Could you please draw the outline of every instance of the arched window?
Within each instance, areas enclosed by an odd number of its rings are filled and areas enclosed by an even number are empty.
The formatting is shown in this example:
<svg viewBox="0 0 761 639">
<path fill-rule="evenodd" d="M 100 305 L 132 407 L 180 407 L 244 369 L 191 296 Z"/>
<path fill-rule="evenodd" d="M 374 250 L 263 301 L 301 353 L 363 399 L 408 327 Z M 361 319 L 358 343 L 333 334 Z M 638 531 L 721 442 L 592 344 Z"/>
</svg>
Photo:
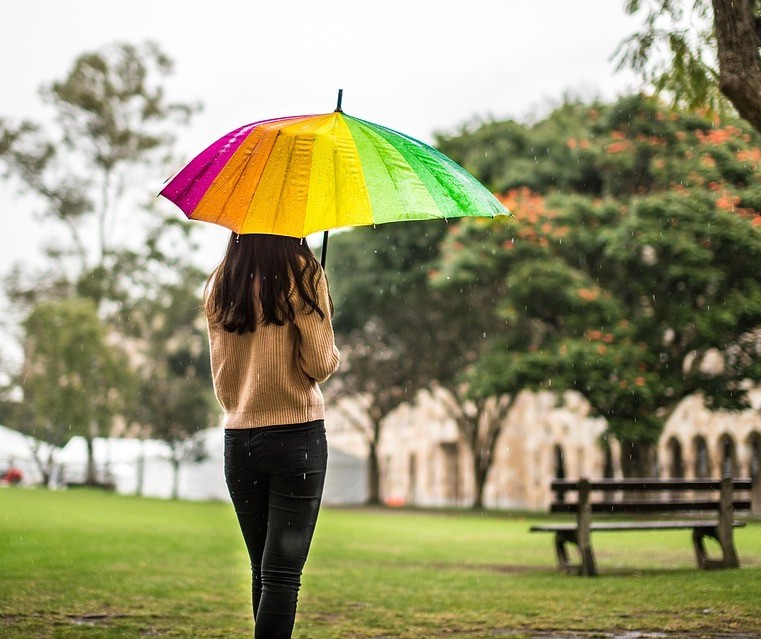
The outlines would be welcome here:
<svg viewBox="0 0 761 639">
<path fill-rule="evenodd" d="M 721 477 L 734 477 L 738 476 L 739 472 L 736 453 L 736 446 L 733 438 L 730 435 L 726 434 L 720 438 L 719 443 L 721 454 Z"/>
<path fill-rule="evenodd" d="M 562 447 L 557 444 L 553 448 L 554 463 L 553 474 L 555 479 L 565 479 L 566 477 L 564 454 Z M 564 495 L 565 491 L 559 489 L 556 493 L 556 499 L 561 502 L 564 501 Z"/>
<path fill-rule="evenodd" d="M 554 478 L 559 479 L 565 479 L 566 477 L 564 457 L 564 453 L 562 447 L 559 445 L 554 445 Z"/>
<path fill-rule="evenodd" d="M 685 470 L 681 443 L 674 437 L 671 437 L 667 444 L 668 453 L 669 457 L 668 462 L 668 468 L 669 478 L 674 479 L 680 479 L 685 477 Z"/>
<path fill-rule="evenodd" d="M 609 442 L 605 440 L 604 445 L 604 460 L 603 477 L 607 479 L 613 479 L 615 475 L 615 471 L 614 467 L 612 450 Z"/>
<path fill-rule="evenodd" d="M 757 483 L 761 480 L 761 433 L 753 432 L 748 439 L 748 443 L 751 453 L 748 471 L 748 476 Z"/>
<path fill-rule="evenodd" d="M 702 436 L 697 436 L 693 441 L 695 465 L 695 477 L 699 479 L 709 478 L 711 473 L 710 462 L 707 443 Z"/>
<path fill-rule="evenodd" d="M 747 440 L 751 452 L 749 464 L 748 474 L 753 481 L 752 498 L 752 512 L 755 514 L 761 514 L 761 433 L 753 432 Z"/>
</svg>

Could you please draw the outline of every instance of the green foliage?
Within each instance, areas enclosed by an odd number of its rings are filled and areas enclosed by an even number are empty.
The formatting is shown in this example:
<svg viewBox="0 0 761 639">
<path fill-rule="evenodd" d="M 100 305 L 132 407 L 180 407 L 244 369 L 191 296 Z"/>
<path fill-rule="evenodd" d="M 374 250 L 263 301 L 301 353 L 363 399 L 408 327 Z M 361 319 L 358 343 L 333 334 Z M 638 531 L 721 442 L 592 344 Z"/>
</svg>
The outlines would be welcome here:
<svg viewBox="0 0 761 639">
<path fill-rule="evenodd" d="M 25 365 L 20 381 L 25 406 L 33 420 L 32 424 L 20 424 L 22 430 L 31 431 L 37 437 L 62 446 L 73 435 L 91 436 L 96 433 L 105 431 L 112 421 L 128 404 L 135 389 L 134 378 L 127 365 L 126 357 L 113 342 L 99 317 L 92 301 L 80 298 L 41 303 L 35 307 L 24 324 L 27 337 Z"/>
<path fill-rule="evenodd" d="M 760 134 L 743 121 L 728 119 L 717 125 L 698 114 L 665 108 L 657 99 L 640 95 L 623 98 L 613 104 L 567 104 L 534 125 L 521 126 L 513 122 L 493 123 L 483 126 L 489 135 L 484 135 L 480 130 L 438 137 L 439 147 L 497 192 L 504 193 L 523 187 L 546 196 L 554 192 L 586 194 L 591 197 L 609 196 L 617 199 L 646 192 L 686 188 L 724 182 L 743 188 L 753 183 L 756 150 L 761 144 Z M 501 171 L 489 170 L 482 175 L 477 159 L 485 157 Z"/>
<path fill-rule="evenodd" d="M 412 222 L 403 224 L 388 224 L 375 227 L 359 227 L 331 236 L 329 243 L 329 256 L 327 268 L 336 309 L 334 323 L 338 331 L 347 332 L 361 327 L 368 317 L 383 313 L 388 322 L 391 314 L 405 314 L 405 304 L 411 302 L 424 285 L 428 272 L 435 263 L 439 241 L 448 228 L 445 223 Z M 392 300 L 399 300 L 400 295 L 403 303 L 386 308 Z M 400 316 L 397 325 L 403 325 L 406 319 Z"/>
<path fill-rule="evenodd" d="M 90 161 L 107 174 L 121 164 L 144 164 L 147 155 L 166 146 L 171 139 L 170 129 L 166 128 L 168 117 L 177 115 L 181 120 L 187 118 L 196 108 L 189 105 L 167 104 L 162 87 L 154 82 L 154 76 L 165 76 L 172 71 L 173 64 L 155 43 L 148 42 L 139 47 L 128 44 L 120 44 L 95 52 L 84 53 L 76 59 L 67 77 L 62 81 L 52 83 L 44 92 L 45 99 L 55 106 L 60 116 L 64 134 L 61 141 L 71 151 L 82 156 L 89 156 Z"/>
<path fill-rule="evenodd" d="M 73 289 L 99 302 L 109 296 L 118 285 L 118 267 L 124 251 L 136 250 L 142 234 L 133 232 L 136 227 L 145 228 L 147 234 L 162 223 L 156 214 L 144 215 L 144 207 L 139 204 L 140 192 L 126 186 L 133 184 L 149 184 L 166 167 L 177 124 L 185 124 L 198 107 L 193 105 L 168 103 L 161 82 L 172 70 L 171 62 L 154 43 L 140 45 L 118 44 L 78 56 L 64 79 L 42 88 L 42 98 L 54 109 L 55 125 L 27 121 L 16 124 L 0 119 L 0 162 L 5 168 L 5 176 L 43 203 L 42 220 L 61 223 L 65 232 L 47 252 L 60 271 L 68 274 Z M 125 233 L 123 223 L 126 216 L 132 220 L 129 233 Z"/>
<path fill-rule="evenodd" d="M 504 192 L 523 186 L 542 193 L 554 188 L 565 189 L 570 188 L 592 193 L 600 193 L 599 178 L 592 169 L 584 141 L 588 134 L 588 120 L 596 117 L 596 107 L 576 102 L 567 102 L 553 112 L 553 116 L 530 127 L 512 121 L 487 123 L 472 131 L 464 130 L 454 135 L 437 134 L 437 148 L 463 166 L 494 192 Z M 567 140 L 579 140 L 581 145 L 572 147 L 567 144 Z"/>
<path fill-rule="evenodd" d="M 581 138 L 568 138 L 555 155 L 548 151 L 523 186 L 506 192 L 504 199 L 516 222 L 463 220 L 446 238 L 436 282 L 440 287 L 488 291 L 497 296 L 496 309 L 504 322 L 467 376 L 482 393 L 511 393 L 524 386 L 576 390 L 585 394 L 597 414 L 606 417 L 610 431 L 625 444 L 654 443 L 671 408 L 688 393 L 703 392 L 712 408 L 747 408 L 742 379 L 758 380 L 759 351 L 751 352 L 749 336 L 761 325 L 761 209 L 757 208 L 761 160 L 758 134 L 741 122 L 712 123 L 693 114 L 682 114 L 646 97 L 632 96 L 611 105 L 577 109 L 578 122 L 568 124 L 568 108 L 547 118 L 551 123 L 556 117 Z M 583 150 L 588 170 L 598 176 L 593 190 L 577 179 L 544 181 L 544 196 L 528 188 L 547 169 L 568 162 L 567 149 Z M 524 127 L 523 140 L 543 139 L 546 123 Z M 509 140 L 516 137 L 515 125 L 509 122 L 504 133 Z M 456 144 L 467 147 L 468 136 L 459 136 Z M 473 135 L 473 148 L 480 149 L 481 137 Z"/>
<path fill-rule="evenodd" d="M 350 353 L 337 378 L 358 392 L 368 389 L 389 395 L 389 401 L 383 403 L 391 410 L 406 399 L 412 399 L 419 388 L 442 370 L 437 366 L 441 359 L 435 334 L 436 329 L 446 330 L 448 309 L 427 286 L 428 277 L 436 258 L 439 240 L 447 230 L 447 224 L 432 222 L 410 222 L 401 224 L 387 224 L 377 228 L 363 227 L 340 234 L 331 240 L 331 257 L 328 268 L 336 311 L 334 322 L 338 340 Z"/>
<path fill-rule="evenodd" d="M 635 94 L 609 105 L 568 103 L 536 124 L 494 123 L 439 140 L 441 149 L 501 192 L 515 219 L 470 219 L 448 224 L 437 248 L 420 236 L 416 226 L 401 224 L 387 227 L 385 247 L 376 245 L 378 230 L 353 231 L 336 239 L 346 243 L 332 255 L 349 256 L 346 262 L 334 265 L 339 334 L 353 333 L 374 357 L 381 355 L 388 371 L 409 388 L 436 382 L 459 396 L 464 384 L 469 398 L 515 394 L 523 388 L 573 389 L 582 392 L 641 468 L 626 467 L 627 472 L 648 472 L 647 447 L 657 440 L 667 414 L 683 397 L 700 391 L 712 408 L 747 408 L 743 379 L 758 380 L 761 358 L 750 337 L 761 323 L 761 196 L 761 136 L 741 120 L 714 122 L 692 112 L 677 111 L 652 98 Z M 376 347 L 360 327 L 370 320 L 380 336 L 395 347 Z M 395 382 L 368 366 L 363 376 L 383 389 Z"/>
<path fill-rule="evenodd" d="M 335 308 L 334 324 L 337 342 L 342 353 L 341 369 L 331 379 L 325 390 L 332 399 L 349 396 L 364 402 L 366 420 L 355 426 L 366 438 L 370 447 L 369 502 L 379 502 L 379 462 L 377 456 L 377 445 L 380 439 L 382 420 L 401 404 L 414 400 L 416 393 L 442 371 L 437 365 L 443 361 L 434 335 L 447 330 L 446 310 L 426 286 L 428 272 L 435 261 L 439 239 L 446 230 L 446 225 L 429 222 L 408 222 L 374 227 L 361 227 L 336 235 L 330 242 L 328 269 Z"/>
<path fill-rule="evenodd" d="M 727 100 L 719 90 L 719 80 L 716 37 L 713 12 L 710 0 L 626 0 L 625 11 L 631 15 L 638 14 L 644 16 L 641 30 L 631 35 L 620 44 L 614 54 L 618 69 L 629 68 L 645 80 L 658 92 L 669 96 L 675 105 L 688 109 L 705 109 L 708 114 L 726 116 L 731 109 Z"/>
<path fill-rule="evenodd" d="M 492 455 L 492 450 L 503 421 L 504 406 L 500 404 L 495 411 L 482 397 L 472 397 L 462 385 L 466 380 L 462 373 L 477 361 L 487 335 L 497 330 L 502 321 L 495 312 L 495 298 L 492 292 L 477 288 L 454 286 L 450 289 L 430 285 L 441 238 L 456 226 L 427 221 L 391 224 L 376 228 L 360 228 L 339 235 L 331 248 L 331 284 L 336 306 L 336 335 L 342 354 L 342 366 L 328 386 L 331 397 L 350 396 L 363 400 L 368 423 L 359 426 L 370 444 L 370 501 L 377 501 L 379 487 L 377 449 L 383 419 L 401 404 L 414 401 L 419 389 L 444 388 L 452 401 L 450 409 L 457 424 L 474 453 L 478 506 Z"/>
<path fill-rule="evenodd" d="M 149 187 L 166 169 L 177 124 L 185 125 L 198 106 L 168 102 L 162 83 L 172 69 L 172 64 L 155 43 L 139 45 L 117 44 L 78 56 L 64 78 L 43 87 L 42 95 L 57 117 L 51 124 L 0 121 L 0 162 L 7 177 L 44 203 L 43 222 L 59 222 L 67 232 L 47 251 L 45 267 L 38 273 L 18 267 L 7 281 L 8 295 L 21 315 L 28 315 L 25 371 L 35 370 L 36 333 L 44 329 L 35 319 L 38 310 L 72 297 L 91 300 L 110 337 L 99 357 L 119 358 L 122 350 L 129 352 L 135 391 L 118 404 L 125 426 L 138 425 L 173 444 L 212 424 L 211 380 L 204 324 L 200 315 L 200 288 L 204 277 L 191 262 L 196 247 L 191 238 L 191 225 L 160 216 L 147 201 L 154 201 Z M 41 401 L 40 391 L 25 388 L 24 404 L 13 409 L 25 413 L 32 404 L 40 419 L 51 421 L 63 410 L 65 428 L 89 436 L 108 434 L 116 409 L 100 417 L 95 428 L 87 415 L 73 413 L 74 408 L 57 407 L 56 401 L 76 402 L 57 393 Z M 60 384 L 89 375 L 90 361 L 70 358 Z"/>
<path fill-rule="evenodd" d="M 186 277 L 171 285 L 164 286 L 156 298 L 142 300 L 133 311 L 134 319 L 139 320 L 142 337 L 138 344 L 148 365 L 141 368 L 139 393 L 132 418 L 147 429 L 154 438 L 162 439 L 175 448 L 191 439 L 196 432 L 214 426 L 218 407 L 213 396 L 206 327 L 199 301 L 197 280 L 187 273 Z"/>
</svg>

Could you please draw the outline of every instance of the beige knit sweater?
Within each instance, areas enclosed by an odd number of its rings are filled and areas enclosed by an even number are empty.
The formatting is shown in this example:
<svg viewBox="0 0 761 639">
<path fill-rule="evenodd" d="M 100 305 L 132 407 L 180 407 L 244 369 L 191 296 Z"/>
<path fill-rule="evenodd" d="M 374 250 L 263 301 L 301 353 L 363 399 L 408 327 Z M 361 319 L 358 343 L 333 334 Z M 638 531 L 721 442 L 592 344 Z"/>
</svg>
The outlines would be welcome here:
<svg viewBox="0 0 761 639">
<path fill-rule="evenodd" d="M 274 425 L 297 424 L 324 418 L 324 401 L 318 383 L 325 381 L 339 367 L 339 352 L 335 344 L 330 317 L 327 278 L 321 273 L 317 288 L 319 306 L 325 314 L 324 319 L 316 312 L 307 312 L 308 307 L 295 291 L 291 300 L 296 312 L 295 322 L 282 326 L 257 324 L 256 331 L 239 334 L 209 327 L 212 375 L 215 394 L 224 411 L 224 427 L 231 429 L 251 428 Z"/>
</svg>

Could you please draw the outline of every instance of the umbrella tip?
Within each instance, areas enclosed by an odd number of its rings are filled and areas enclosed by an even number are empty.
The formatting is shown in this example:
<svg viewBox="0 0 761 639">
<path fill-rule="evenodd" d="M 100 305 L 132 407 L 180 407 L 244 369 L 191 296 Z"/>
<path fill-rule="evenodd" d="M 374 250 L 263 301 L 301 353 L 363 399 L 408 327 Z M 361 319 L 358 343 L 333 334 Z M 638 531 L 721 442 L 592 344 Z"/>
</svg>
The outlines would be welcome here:
<svg viewBox="0 0 761 639">
<path fill-rule="evenodd" d="M 343 89 L 339 89 L 338 91 L 337 104 L 336 109 L 333 111 L 338 112 L 343 112 L 341 107 L 342 101 Z"/>
</svg>

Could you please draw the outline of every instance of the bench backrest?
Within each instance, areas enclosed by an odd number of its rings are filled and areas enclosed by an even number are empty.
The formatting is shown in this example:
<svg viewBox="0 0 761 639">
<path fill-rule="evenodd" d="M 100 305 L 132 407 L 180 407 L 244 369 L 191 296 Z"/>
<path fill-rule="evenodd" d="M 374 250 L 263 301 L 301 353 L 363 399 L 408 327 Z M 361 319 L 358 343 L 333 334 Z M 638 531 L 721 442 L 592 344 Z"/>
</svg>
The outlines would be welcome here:
<svg viewBox="0 0 761 639">
<path fill-rule="evenodd" d="M 753 484 L 752 480 L 745 478 L 727 478 L 721 479 L 645 479 L 554 480 L 550 486 L 558 497 L 549 507 L 552 513 L 578 513 L 580 509 L 587 509 L 592 513 L 633 513 L 702 512 L 708 511 L 725 512 L 751 511 L 751 500 L 749 496 L 740 498 L 734 493 L 751 491 Z M 592 499 L 592 493 L 604 493 L 604 497 L 597 502 Z M 569 493 L 577 498 L 567 502 L 565 496 Z"/>
</svg>

